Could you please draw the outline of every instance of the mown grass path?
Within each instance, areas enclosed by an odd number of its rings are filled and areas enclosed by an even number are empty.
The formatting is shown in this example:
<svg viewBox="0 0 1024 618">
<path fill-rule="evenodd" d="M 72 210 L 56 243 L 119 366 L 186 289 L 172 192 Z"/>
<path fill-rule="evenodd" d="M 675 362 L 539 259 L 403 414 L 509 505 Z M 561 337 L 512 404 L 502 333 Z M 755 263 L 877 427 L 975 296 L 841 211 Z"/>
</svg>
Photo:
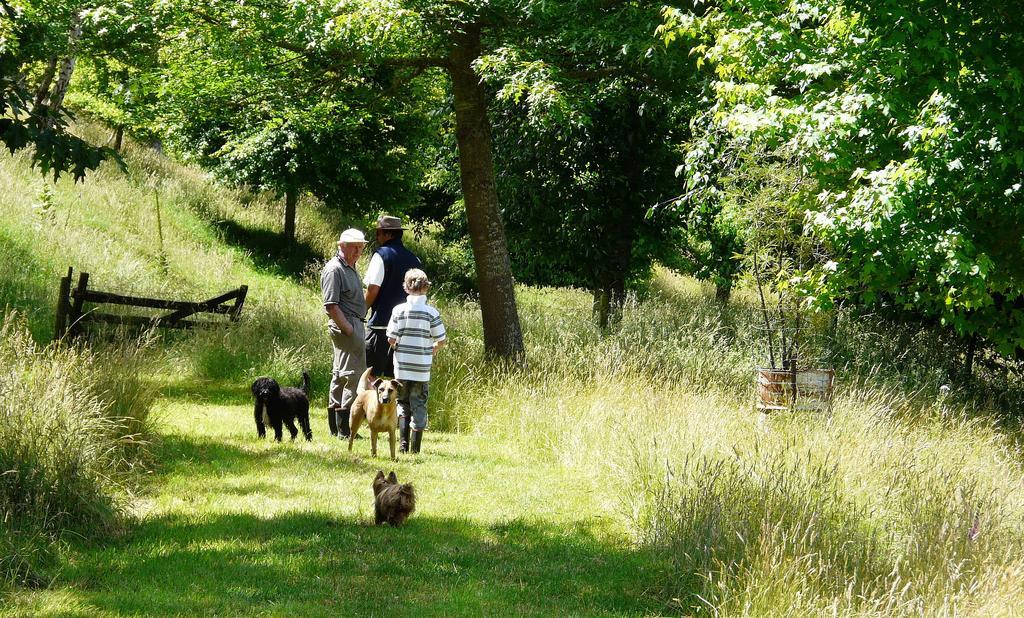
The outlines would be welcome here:
<svg viewBox="0 0 1024 618">
<path fill-rule="evenodd" d="M 513 444 L 499 448 L 480 436 L 427 433 L 421 457 L 370 459 L 368 440 L 357 441 L 353 455 L 340 442 L 328 439 L 324 414 L 317 408 L 314 415 L 314 443 L 278 444 L 256 441 L 250 406 L 237 391 L 208 391 L 206 400 L 164 399 L 159 406 L 158 470 L 147 495 L 138 500 L 138 522 L 121 538 L 106 546 L 75 546 L 59 580 L 49 590 L 19 593 L 2 615 L 273 615 L 277 616 L 398 615 L 640 615 L 658 613 L 662 607 L 652 593 L 664 567 L 652 556 L 628 546 L 609 513 L 601 511 L 591 483 L 556 465 L 518 457 Z M 418 513 L 400 530 L 373 526 L 371 480 L 377 469 L 395 469 L 401 480 L 415 483 L 418 494 Z"/>
</svg>

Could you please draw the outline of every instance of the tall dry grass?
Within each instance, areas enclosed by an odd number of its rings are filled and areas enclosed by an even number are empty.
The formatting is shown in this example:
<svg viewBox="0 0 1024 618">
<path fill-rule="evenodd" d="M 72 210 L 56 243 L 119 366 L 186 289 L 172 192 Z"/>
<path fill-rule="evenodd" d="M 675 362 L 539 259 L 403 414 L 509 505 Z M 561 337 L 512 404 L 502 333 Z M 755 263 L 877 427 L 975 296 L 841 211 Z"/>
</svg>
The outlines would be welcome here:
<svg viewBox="0 0 1024 618">
<path fill-rule="evenodd" d="M 619 327 L 604 336 L 590 323 L 588 295 L 565 290 L 520 289 L 520 306 L 531 364 L 524 370 L 483 364 L 474 305 L 454 303 L 443 306 L 453 340 L 438 361 L 432 393 L 432 424 L 492 437 L 494 447 L 572 469 L 617 513 L 636 542 L 663 550 L 676 565 L 661 591 L 668 612 L 727 616 L 858 615 L 1009 615 L 1024 608 L 1024 475 L 1016 430 L 1006 420 L 1013 410 L 961 387 L 943 399 L 937 387 L 949 377 L 950 345 L 929 329 L 843 316 L 814 325 L 807 351 L 840 370 L 839 396 L 831 413 L 762 415 L 753 409 L 753 369 L 764 355 L 753 299 L 740 294 L 728 308 L 720 308 L 699 284 L 663 272 L 651 298 L 628 303 Z M 1004 402 L 1019 396 L 1007 391 Z"/>
<path fill-rule="evenodd" d="M 156 392 L 142 377 L 151 371 L 149 354 L 138 341 L 107 345 L 100 349 L 39 347 L 32 339 L 21 317 L 9 313 L 0 324 L 0 530 L 0 585 L 15 583 L 34 585 L 44 583 L 52 573 L 60 548 L 70 535 L 97 539 L 117 531 L 125 517 L 130 497 L 146 457 L 149 411 Z"/>
</svg>

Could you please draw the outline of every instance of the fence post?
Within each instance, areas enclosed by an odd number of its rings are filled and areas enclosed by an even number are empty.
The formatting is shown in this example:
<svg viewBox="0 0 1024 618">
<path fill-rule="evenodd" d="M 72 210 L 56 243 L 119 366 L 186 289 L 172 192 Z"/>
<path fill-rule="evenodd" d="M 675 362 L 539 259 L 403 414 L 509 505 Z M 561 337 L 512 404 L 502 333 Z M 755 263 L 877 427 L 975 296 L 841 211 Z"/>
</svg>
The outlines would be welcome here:
<svg viewBox="0 0 1024 618">
<path fill-rule="evenodd" d="M 54 337 L 55 342 L 61 340 L 65 335 L 67 328 L 67 322 L 69 306 L 69 298 L 71 282 L 73 271 L 72 267 L 69 267 L 67 275 L 60 280 L 56 311 Z"/>
<path fill-rule="evenodd" d="M 231 321 L 237 321 L 239 313 L 241 310 L 247 294 L 248 285 L 241 285 L 238 290 L 238 295 L 236 298 L 235 303 L 229 313 Z"/>
<path fill-rule="evenodd" d="M 74 293 L 74 302 L 71 309 L 69 317 L 70 321 L 69 327 L 69 331 L 72 336 L 77 335 L 81 330 L 80 321 L 83 314 L 82 310 L 85 300 L 89 276 L 87 272 L 82 272 L 79 276 L 78 284 Z"/>
</svg>

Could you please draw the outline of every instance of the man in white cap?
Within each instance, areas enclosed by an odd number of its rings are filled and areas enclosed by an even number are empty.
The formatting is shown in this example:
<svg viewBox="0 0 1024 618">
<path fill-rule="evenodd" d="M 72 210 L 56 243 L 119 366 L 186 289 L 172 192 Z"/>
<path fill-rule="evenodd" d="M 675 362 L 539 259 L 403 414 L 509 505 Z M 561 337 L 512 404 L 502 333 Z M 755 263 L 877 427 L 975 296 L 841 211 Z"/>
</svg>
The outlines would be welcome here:
<svg viewBox="0 0 1024 618">
<path fill-rule="evenodd" d="M 349 423 L 350 408 L 356 394 L 357 381 L 365 370 L 365 334 L 364 325 L 366 306 L 360 277 L 355 267 L 367 243 L 362 231 L 347 228 L 341 235 L 338 242 L 338 252 L 324 267 L 321 274 L 321 285 L 324 307 L 329 319 L 327 325 L 333 348 L 333 365 L 329 396 L 328 419 L 331 434 L 347 440 L 350 432 Z"/>
</svg>

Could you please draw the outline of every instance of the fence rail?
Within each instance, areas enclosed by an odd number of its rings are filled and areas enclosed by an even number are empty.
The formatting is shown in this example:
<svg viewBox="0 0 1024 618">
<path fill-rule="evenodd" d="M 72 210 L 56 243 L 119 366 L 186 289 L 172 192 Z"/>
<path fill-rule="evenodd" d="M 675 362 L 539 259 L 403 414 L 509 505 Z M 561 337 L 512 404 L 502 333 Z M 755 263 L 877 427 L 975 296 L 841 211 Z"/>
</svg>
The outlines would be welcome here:
<svg viewBox="0 0 1024 618">
<path fill-rule="evenodd" d="M 236 289 L 206 300 L 199 302 L 138 297 L 89 289 L 89 273 L 83 272 L 79 273 L 77 284 L 72 290 L 73 269 L 69 267 L 66 276 L 60 280 L 55 322 L 55 339 L 80 335 L 89 323 L 102 323 L 141 327 L 154 327 L 180 329 L 217 324 L 207 320 L 202 321 L 185 319 L 201 313 L 227 315 L 230 321 L 236 321 L 239 317 L 247 294 L 248 286 L 242 285 Z M 167 314 L 152 316 L 102 313 L 95 310 L 86 311 L 86 303 L 97 305 L 115 305 L 170 310 Z"/>
</svg>

